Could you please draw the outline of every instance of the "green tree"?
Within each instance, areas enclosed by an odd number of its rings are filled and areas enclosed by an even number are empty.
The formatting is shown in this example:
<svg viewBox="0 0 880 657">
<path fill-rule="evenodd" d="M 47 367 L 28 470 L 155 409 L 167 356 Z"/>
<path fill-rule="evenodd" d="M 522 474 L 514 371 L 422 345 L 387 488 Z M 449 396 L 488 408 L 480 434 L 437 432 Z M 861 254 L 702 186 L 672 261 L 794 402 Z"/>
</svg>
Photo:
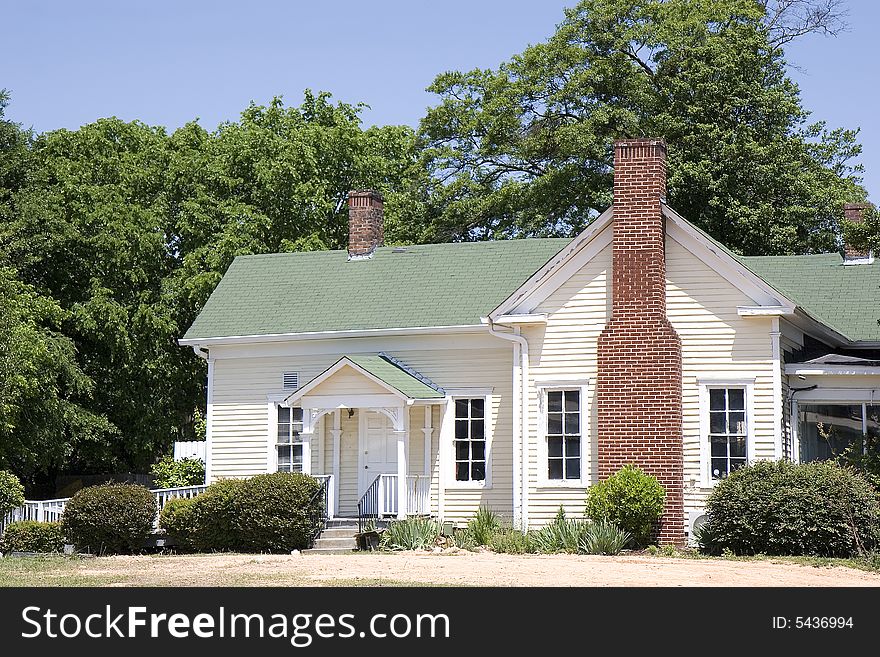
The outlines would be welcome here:
<svg viewBox="0 0 880 657">
<path fill-rule="evenodd" d="M 432 203 L 423 240 L 500 238 L 536 235 L 574 235 L 610 204 L 612 143 L 620 137 L 661 136 L 669 142 L 669 203 L 692 221 L 729 246 L 744 253 L 800 253 L 833 249 L 838 239 L 843 201 L 864 198 L 857 167 L 849 163 L 860 151 L 855 131 L 827 128 L 823 123 L 810 123 L 795 84 L 788 78 L 780 44 L 795 37 L 799 23 L 785 14 L 772 26 L 764 6 L 785 4 L 735 0 L 585 0 L 569 11 L 549 41 L 532 46 L 494 70 L 443 73 L 430 88 L 442 101 L 429 110 L 421 125 L 425 159 L 433 176 Z"/>
</svg>

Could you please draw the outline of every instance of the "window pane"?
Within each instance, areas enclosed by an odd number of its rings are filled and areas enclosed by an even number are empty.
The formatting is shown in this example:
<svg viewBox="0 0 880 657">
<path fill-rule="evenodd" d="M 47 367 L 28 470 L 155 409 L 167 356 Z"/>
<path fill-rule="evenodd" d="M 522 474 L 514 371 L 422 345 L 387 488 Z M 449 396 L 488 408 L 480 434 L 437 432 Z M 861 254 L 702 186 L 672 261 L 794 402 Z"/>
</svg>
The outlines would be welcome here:
<svg viewBox="0 0 880 657">
<path fill-rule="evenodd" d="M 482 418 L 477 420 L 471 420 L 471 439 L 484 439 L 484 430 L 485 422 Z"/>
<path fill-rule="evenodd" d="M 485 442 L 478 440 L 471 442 L 471 458 L 474 460 L 485 460 Z"/>
<path fill-rule="evenodd" d="M 278 459 L 277 457 L 279 471 L 285 471 L 289 470 L 291 461 L 291 446 L 278 447 Z"/>
<path fill-rule="evenodd" d="M 805 462 L 832 459 L 839 455 L 849 446 L 862 440 L 862 403 L 855 404 L 799 404 L 799 425 L 800 461 Z M 869 412 L 877 407 L 869 406 Z M 871 433 L 871 426 L 869 422 L 869 436 Z"/>
<path fill-rule="evenodd" d="M 456 460 L 467 460 L 469 457 L 469 452 L 468 441 L 455 441 L 455 446 Z"/>
<path fill-rule="evenodd" d="M 575 412 L 579 411 L 580 406 L 579 401 L 580 395 L 579 391 L 565 391 L 565 412 Z"/>
<path fill-rule="evenodd" d="M 744 389 L 738 388 L 732 388 L 727 390 L 728 398 L 728 408 L 731 410 L 745 410 Z"/>
<path fill-rule="evenodd" d="M 580 457 L 580 438 L 565 438 L 565 457 Z"/>
<path fill-rule="evenodd" d="M 468 412 L 469 408 L 468 400 L 464 399 L 455 399 L 455 418 L 468 418 L 469 416 Z"/>
<path fill-rule="evenodd" d="M 710 410 L 725 410 L 725 389 L 709 389 L 710 405 Z"/>
<path fill-rule="evenodd" d="M 293 463 L 301 466 L 303 462 L 303 447 L 300 443 L 300 445 L 292 445 L 292 459 Z"/>
<path fill-rule="evenodd" d="M 580 458 L 566 458 L 566 479 L 580 479 Z"/>
<path fill-rule="evenodd" d="M 563 433 L 563 413 L 548 413 L 548 422 L 547 433 L 550 435 L 558 435 Z"/>
<path fill-rule="evenodd" d="M 733 458 L 746 458 L 746 441 L 745 437 L 732 437 L 729 439 L 730 451 L 730 456 Z"/>
<path fill-rule="evenodd" d="M 290 443 L 290 424 L 278 424 L 278 432 L 277 443 Z"/>
<path fill-rule="evenodd" d="M 729 415 L 729 433 L 744 434 L 746 433 L 745 413 L 741 412 L 731 412 Z"/>
<path fill-rule="evenodd" d="M 561 412 L 563 409 L 563 393 L 560 391 L 547 392 L 548 412 Z"/>
<path fill-rule="evenodd" d="M 469 463 L 466 461 L 456 463 L 456 481 L 469 481 Z"/>
<path fill-rule="evenodd" d="M 727 474 L 727 460 L 720 458 L 711 458 L 712 476 L 713 479 L 719 479 L 725 477 Z"/>
<path fill-rule="evenodd" d="M 547 439 L 548 451 L 548 456 L 552 458 L 553 457 L 563 457 L 563 439 L 560 437 L 550 437 Z"/>
<path fill-rule="evenodd" d="M 474 481 L 481 481 L 485 480 L 485 462 L 472 462 L 471 471 L 471 479 Z"/>
<path fill-rule="evenodd" d="M 301 423 L 303 419 L 303 409 L 300 407 L 294 407 L 292 410 L 291 408 L 293 420 Z"/>
<path fill-rule="evenodd" d="M 485 404 L 485 400 L 481 398 L 478 398 L 470 400 L 471 414 L 471 418 L 483 418 L 485 409 L 484 408 Z"/>
<path fill-rule="evenodd" d="M 278 406 L 278 423 L 290 423 L 290 415 L 291 409 L 287 407 Z"/>
<path fill-rule="evenodd" d="M 738 459 L 730 458 L 730 472 L 734 471 L 742 467 L 746 464 L 746 459 Z"/>
<path fill-rule="evenodd" d="M 571 435 L 576 435 L 580 433 L 580 427 L 579 425 L 580 417 L 579 413 L 565 413 L 565 433 Z"/>
<path fill-rule="evenodd" d="M 727 428 L 726 424 L 727 416 L 726 412 L 716 412 L 710 412 L 710 433 L 715 434 L 722 434 L 727 432 Z"/>
<path fill-rule="evenodd" d="M 562 459 L 548 459 L 548 479 L 554 480 L 563 478 L 563 463 Z"/>
<path fill-rule="evenodd" d="M 469 424 L 468 420 L 455 420 L 455 439 L 467 439 L 469 434 L 468 433 L 468 428 Z"/>
<path fill-rule="evenodd" d="M 711 450 L 711 457 L 727 457 L 727 438 L 724 436 L 710 436 Z"/>
</svg>

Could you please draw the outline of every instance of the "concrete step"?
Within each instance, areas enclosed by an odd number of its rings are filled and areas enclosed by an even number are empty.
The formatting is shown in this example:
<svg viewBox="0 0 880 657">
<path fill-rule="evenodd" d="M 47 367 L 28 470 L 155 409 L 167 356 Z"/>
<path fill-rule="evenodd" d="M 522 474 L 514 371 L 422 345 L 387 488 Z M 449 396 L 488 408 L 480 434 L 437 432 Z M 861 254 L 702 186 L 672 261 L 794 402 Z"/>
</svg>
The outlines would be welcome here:
<svg viewBox="0 0 880 657">
<path fill-rule="evenodd" d="M 355 539 L 350 536 L 346 538 L 325 538 L 322 536 L 316 540 L 313 547 L 316 549 L 343 549 L 354 550 L 357 546 Z"/>
<path fill-rule="evenodd" d="M 320 534 L 320 538 L 352 538 L 357 533 L 358 529 L 355 525 L 355 527 L 348 527 L 330 528 L 326 529 Z"/>
</svg>

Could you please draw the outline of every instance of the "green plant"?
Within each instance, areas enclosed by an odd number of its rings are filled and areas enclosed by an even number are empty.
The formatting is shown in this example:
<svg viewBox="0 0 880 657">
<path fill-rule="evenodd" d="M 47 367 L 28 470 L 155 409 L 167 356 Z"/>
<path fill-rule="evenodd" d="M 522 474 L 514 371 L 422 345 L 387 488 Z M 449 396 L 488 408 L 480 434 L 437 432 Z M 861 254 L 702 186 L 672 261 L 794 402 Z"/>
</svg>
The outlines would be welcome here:
<svg viewBox="0 0 880 657">
<path fill-rule="evenodd" d="M 152 530 L 156 512 L 156 504 L 153 494 L 143 486 L 117 483 L 92 486 L 80 490 L 69 500 L 62 515 L 62 528 L 64 535 L 80 549 L 102 554 L 129 553 L 140 549 Z"/>
<path fill-rule="evenodd" d="M 205 466 L 202 460 L 197 458 L 186 458 L 175 461 L 172 455 L 166 455 L 151 467 L 151 473 L 154 478 L 155 486 L 159 488 L 172 488 L 201 485 L 205 483 Z"/>
<path fill-rule="evenodd" d="M 630 533 L 611 522 L 599 520 L 588 523 L 586 530 L 580 537 L 578 544 L 578 551 L 585 554 L 596 555 L 618 555 L 632 538 Z"/>
<path fill-rule="evenodd" d="M 454 529 L 452 536 L 453 543 L 457 548 L 473 551 L 479 546 L 475 539 L 469 528 L 468 527 Z"/>
<path fill-rule="evenodd" d="M 694 542 L 698 550 L 704 554 L 717 556 L 721 553 L 722 547 L 716 539 L 714 533 L 712 524 L 708 522 L 704 522 L 694 528 L 692 533 Z"/>
<path fill-rule="evenodd" d="M 185 550 L 193 548 L 193 520 L 194 498 L 175 498 L 166 502 L 159 515 L 159 527 L 164 530 L 173 541 L 178 549 Z"/>
<path fill-rule="evenodd" d="M 554 520 L 546 526 L 531 533 L 531 543 L 537 551 L 548 553 L 563 552 L 576 553 L 582 536 L 587 531 L 588 523 L 581 520 L 570 520 L 566 518 L 564 508 L 560 506 Z"/>
<path fill-rule="evenodd" d="M 383 533 L 381 539 L 381 547 L 392 550 L 408 550 L 421 549 L 434 546 L 440 533 L 440 528 L 437 522 L 428 518 L 415 517 L 391 522 Z"/>
<path fill-rule="evenodd" d="M 178 523 L 178 531 L 183 536 L 189 536 L 184 542 L 199 552 L 230 551 L 239 549 L 242 528 L 240 524 L 237 501 L 238 493 L 245 481 L 241 479 L 222 479 L 208 486 L 205 492 L 194 497 L 190 514 L 185 513 Z M 188 530 L 183 524 L 190 522 Z"/>
<path fill-rule="evenodd" d="M 477 511 L 474 517 L 469 521 L 467 526 L 476 544 L 486 546 L 490 544 L 493 536 L 501 527 L 501 522 L 499 516 L 487 506 L 480 506 Z"/>
<path fill-rule="evenodd" d="M 288 552 L 292 550 L 308 548 L 312 540 L 319 530 L 323 508 L 323 499 L 319 494 L 322 484 L 316 479 L 305 474 L 280 472 L 259 475 L 246 479 L 235 494 L 237 521 L 240 531 L 238 549 L 259 552 Z"/>
<path fill-rule="evenodd" d="M 17 476 L 10 472 L 4 470 L 0 470 L 0 519 L 14 509 L 23 505 L 25 500 L 24 493 L 24 488 Z"/>
<path fill-rule="evenodd" d="M 587 495 L 586 516 L 593 521 L 611 522 L 632 535 L 632 542 L 638 547 L 647 545 L 662 514 L 665 491 L 656 478 L 631 465 L 627 465 L 607 479 L 589 487 Z"/>
<path fill-rule="evenodd" d="M 5 529 L 0 541 L 0 553 L 21 552 L 32 552 L 41 553 L 62 552 L 64 543 L 64 538 L 60 522 L 19 521 L 10 523 Z"/>
<path fill-rule="evenodd" d="M 866 479 L 855 471 L 831 461 L 798 464 L 762 461 L 736 470 L 726 478 L 718 482 L 707 500 L 708 527 L 700 532 L 706 533 L 707 548 L 715 552 L 727 550 L 738 555 L 809 555 L 825 557 L 846 557 L 868 553 L 880 544 L 880 507 L 873 489 Z"/>
<path fill-rule="evenodd" d="M 534 550 L 530 534 L 508 527 L 499 527 L 492 535 L 487 544 L 489 548 L 498 553 L 521 554 L 533 552 Z"/>
</svg>

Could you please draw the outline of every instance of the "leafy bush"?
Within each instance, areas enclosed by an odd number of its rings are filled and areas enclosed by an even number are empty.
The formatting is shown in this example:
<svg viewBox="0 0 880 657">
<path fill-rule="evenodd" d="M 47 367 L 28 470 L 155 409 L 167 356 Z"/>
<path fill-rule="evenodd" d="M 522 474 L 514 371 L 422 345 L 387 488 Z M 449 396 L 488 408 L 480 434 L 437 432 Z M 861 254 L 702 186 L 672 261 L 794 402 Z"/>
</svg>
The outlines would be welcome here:
<svg viewBox="0 0 880 657">
<path fill-rule="evenodd" d="M 243 480 L 233 479 L 222 480 L 210 485 L 205 492 L 189 500 L 170 500 L 160 516 L 160 526 L 184 549 L 204 551 L 283 552 L 307 548 L 317 530 L 323 502 L 317 494 L 321 484 L 314 478 L 298 473 L 270 473 Z"/>
<path fill-rule="evenodd" d="M 600 521 L 589 522 L 585 532 L 581 535 L 578 545 L 578 551 L 585 554 L 596 555 L 615 555 L 620 553 L 633 537 L 629 532 L 620 528 L 612 522 Z"/>
<path fill-rule="evenodd" d="M 637 546 L 643 546 L 648 543 L 662 514 L 665 491 L 656 478 L 631 465 L 627 465 L 607 479 L 589 487 L 587 497 L 586 516 L 593 521 L 611 522 L 632 535 L 632 542 Z"/>
<path fill-rule="evenodd" d="M 156 512 L 156 504 L 153 494 L 143 486 L 128 484 L 105 484 L 81 489 L 69 500 L 62 515 L 62 528 L 64 535 L 80 549 L 102 554 L 113 553 L 128 553 L 140 549 L 152 530 Z"/>
<path fill-rule="evenodd" d="M 826 557 L 846 557 L 871 551 L 878 545 L 880 526 L 880 508 L 873 489 L 864 477 L 852 470 L 830 461 L 799 464 L 763 461 L 738 469 L 717 484 L 707 500 L 708 528 L 701 531 L 700 540 L 707 542 L 706 550 L 718 552 L 728 550 L 736 554 L 811 555 Z"/>
<path fill-rule="evenodd" d="M 241 531 L 238 548 L 245 551 L 290 552 L 291 550 L 308 548 L 312 539 L 319 529 L 320 518 L 323 508 L 323 500 L 318 494 L 322 484 L 316 479 L 300 473 L 283 473 L 279 472 L 254 476 L 245 480 L 235 495 L 238 527 Z"/>
<path fill-rule="evenodd" d="M 499 516 L 487 506 L 480 506 L 473 519 L 469 521 L 467 527 L 477 545 L 489 545 L 494 535 L 501 527 L 501 522 Z"/>
<path fill-rule="evenodd" d="M 453 542 L 456 547 L 467 550 L 474 550 L 479 546 L 469 528 L 465 527 L 466 528 L 459 528 L 454 530 L 452 537 Z"/>
<path fill-rule="evenodd" d="M 159 488 L 172 488 L 201 485 L 205 483 L 205 466 L 202 460 L 197 458 L 186 458 L 175 461 L 172 455 L 167 455 L 151 467 L 151 473 L 154 478 L 155 486 Z"/>
<path fill-rule="evenodd" d="M 166 502 L 159 515 L 159 527 L 166 531 L 167 535 L 174 541 L 176 547 L 183 550 L 193 549 L 193 518 L 194 498 L 175 498 Z"/>
<path fill-rule="evenodd" d="M 421 549 L 434 546 L 440 533 L 440 525 L 432 519 L 414 517 L 396 521 L 392 521 L 383 533 L 381 539 L 380 547 L 393 550 L 408 550 Z"/>
<path fill-rule="evenodd" d="M 556 516 L 552 522 L 546 526 L 531 533 L 531 542 L 537 551 L 548 553 L 563 552 L 576 553 L 581 539 L 588 527 L 588 523 L 580 520 L 568 520 L 565 515 L 564 508 L 560 506 Z"/>
<path fill-rule="evenodd" d="M 64 543 L 64 538 L 60 522 L 17 521 L 9 524 L 0 538 L 0 553 L 19 552 L 35 552 L 39 553 L 62 552 Z"/>
<path fill-rule="evenodd" d="M 23 505 L 25 500 L 24 493 L 24 488 L 16 475 L 4 470 L 0 470 L 0 519 L 11 511 Z"/>
<path fill-rule="evenodd" d="M 519 554 L 530 553 L 535 551 L 530 534 L 511 528 L 500 527 L 492 535 L 487 545 L 491 549 L 495 552 L 500 553 Z"/>
</svg>

